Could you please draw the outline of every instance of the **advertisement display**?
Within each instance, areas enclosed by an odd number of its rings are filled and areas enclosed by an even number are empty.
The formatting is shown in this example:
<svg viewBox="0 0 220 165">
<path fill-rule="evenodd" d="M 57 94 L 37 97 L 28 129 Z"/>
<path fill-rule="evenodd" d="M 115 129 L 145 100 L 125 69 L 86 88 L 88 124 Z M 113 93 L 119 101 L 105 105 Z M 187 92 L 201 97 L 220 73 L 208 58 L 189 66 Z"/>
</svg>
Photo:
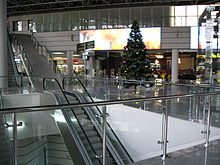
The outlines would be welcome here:
<svg viewBox="0 0 220 165">
<path fill-rule="evenodd" d="M 101 30 L 88 30 L 80 31 L 80 42 L 95 41 L 95 48 L 92 50 L 123 50 L 127 43 L 127 40 L 131 31 L 131 29 L 105 29 Z M 161 29 L 156 27 L 157 28 L 140 28 L 142 36 L 143 36 L 143 42 L 145 43 L 146 47 L 146 49 L 160 49 L 161 35 Z"/>
<path fill-rule="evenodd" d="M 193 49 L 205 49 L 206 47 L 206 27 L 200 27 L 199 36 L 199 44 L 198 41 L 198 27 L 191 27 L 191 32 L 190 36 L 191 34 L 190 48 Z M 213 38 L 212 45 L 212 49 L 217 49 L 217 38 Z M 218 47 L 220 50 L 220 43 L 218 43 Z M 214 30 L 213 33 L 214 35 Z"/>
</svg>

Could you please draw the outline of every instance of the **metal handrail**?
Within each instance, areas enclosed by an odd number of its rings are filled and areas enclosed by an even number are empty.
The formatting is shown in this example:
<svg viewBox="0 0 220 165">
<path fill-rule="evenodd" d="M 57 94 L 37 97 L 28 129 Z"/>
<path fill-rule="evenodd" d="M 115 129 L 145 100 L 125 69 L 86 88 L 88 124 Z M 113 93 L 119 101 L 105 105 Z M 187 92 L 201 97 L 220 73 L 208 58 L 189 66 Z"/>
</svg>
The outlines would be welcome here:
<svg viewBox="0 0 220 165">
<path fill-rule="evenodd" d="M 100 79 L 104 81 L 105 80 L 112 80 L 116 82 L 120 81 L 131 82 L 136 82 L 140 84 L 147 83 L 159 84 L 168 85 L 183 86 L 194 87 L 198 86 L 204 88 L 211 88 L 209 87 L 213 88 L 213 85 L 209 84 L 186 84 L 180 83 L 164 82 L 164 81 L 159 83 L 159 82 L 152 81 L 138 80 L 129 79 L 119 78 L 108 78 L 94 77 L 96 78 L 92 77 L 89 77 L 89 79 Z M 214 86 L 214 88 L 219 89 L 220 89 L 220 87 L 218 86 Z M 88 79 L 88 77 L 85 78 Z"/>
<path fill-rule="evenodd" d="M 135 102 L 149 101 L 162 100 L 179 98 L 190 97 L 199 96 L 216 95 L 220 94 L 220 92 L 204 92 L 206 93 L 188 94 L 173 95 L 167 96 L 156 96 L 152 97 L 138 98 L 122 100 L 103 101 L 94 102 L 86 103 L 72 103 L 68 104 L 52 105 L 37 106 L 19 107 L 10 108 L 0 109 L 0 113 L 19 113 L 28 112 L 41 111 L 45 111 L 58 109 L 67 108 L 88 107 L 93 106 L 99 106 L 110 105 Z"/>
<path fill-rule="evenodd" d="M 85 132 L 85 131 L 80 123 L 78 118 L 73 109 L 71 107 L 72 112 L 74 115 L 76 119 L 79 124 L 79 126 L 83 133 L 86 138 L 86 139 L 91 147 L 92 150 L 95 155 L 98 156 L 98 153 L 97 155 L 96 151 L 92 145 L 92 144 L 89 139 Z M 63 95 L 68 104 L 70 104 L 70 103 L 63 90 L 62 87 L 57 79 L 53 78 L 44 78 L 43 81 L 43 89 L 46 90 L 45 83 L 47 79 L 51 80 L 55 80 L 55 81 L 59 87 L 61 92 L 62 92 Z M 102 162 L 100 161 L 102 160 L 98 159 L 100 163 Z M 61 109 L 63 109 L 62 107 Z"/>
<path fill-rule="evenodd" d="M 75 79 L 78 81 L 83 88 L 86 93 L 92 102 L 94 103 L 94 101 L 84 85 L 83 84 L 81 80 L 77 78 L 68 77 L 64 77 L 62 81 L 62 86 L 65 91 L 65 80 L 66 78 Z M 124 146 L 121 142 L 118 137 L 109 124 L 108 122 L 107 124 L 108 126 L 111 131 L 115 137 L 118 141 L 120 145 L 123 149 L 132 163 L 135 161 L 131 158 L 131 157 L 129 153 L 127 151 Z M 101 114 L 101 112 L 98 107 L 99 106 L 95 106 L 100 114 Z"/>
</svg>

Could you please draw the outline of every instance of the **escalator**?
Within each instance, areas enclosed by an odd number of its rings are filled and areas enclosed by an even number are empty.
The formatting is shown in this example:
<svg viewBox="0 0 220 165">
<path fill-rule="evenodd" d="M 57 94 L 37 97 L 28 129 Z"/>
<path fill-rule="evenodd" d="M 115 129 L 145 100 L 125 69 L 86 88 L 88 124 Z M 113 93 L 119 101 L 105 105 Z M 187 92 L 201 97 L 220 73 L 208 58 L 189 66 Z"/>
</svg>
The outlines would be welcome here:
<svg viewBox="0 0 220 165">
<path fill-rule="evenodd" d="M 102 165 L 102 148 L 103 150 L 102 141 L 102 123 L 101 118 L 97 117 L 101 115 L 100 111 L 95 107 L 84 107 L 82 108 L 68 108 L 62 109 L 62 114 L 65 118 L 65 122 L 61 122 L 57 121 L 57 125 L 62 135 L 65 142 L 70 153 L 74 153 L 74 155 L 71 155 L 74 164 L 81 164 Z M 110 127 L 109 125 L 107 129 L 106 152 L 106 165 L 120 165 L 127 164 L 133 162 L 133 161 L 128 153 Z M 54 90 L 54 86 L 55 85 L 51 85 L 53 90 L 46 90 L 53 93 L 57 100 L 58 104 L 67 104 L 72 103 L 70 104 L 84 103 L 90 101 L 78 92 L 72 91 L 63 91 L 60 87 L 60 90 Z M 71 150 L 75 149 L 75 152 Z"/>
<path fill-rule="evenodd" d="M 15 61 L 14 54 L 12 46 L 12 43 L 8 32 L 7 38 L 8 36 L 7 41 L 8 57 L 8 86 L 11 87 L 18 87 L 20 85 L 20 81 L 21 77 L 19 74 Z"/>
</svg>

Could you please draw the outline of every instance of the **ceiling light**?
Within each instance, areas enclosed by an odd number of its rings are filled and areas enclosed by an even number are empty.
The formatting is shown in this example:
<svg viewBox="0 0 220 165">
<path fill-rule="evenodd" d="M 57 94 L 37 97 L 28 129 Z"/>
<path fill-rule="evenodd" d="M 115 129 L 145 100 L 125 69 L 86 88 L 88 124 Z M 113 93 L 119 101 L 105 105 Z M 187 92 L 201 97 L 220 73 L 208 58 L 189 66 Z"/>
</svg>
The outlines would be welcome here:
<svg viewBox="0 0 220 165">
<path fill-rule="evenodd" d="M 52 52 L 52 54 L 57 55 L 61 55 L 65 53 L 63 52 Z"/>
</svg>

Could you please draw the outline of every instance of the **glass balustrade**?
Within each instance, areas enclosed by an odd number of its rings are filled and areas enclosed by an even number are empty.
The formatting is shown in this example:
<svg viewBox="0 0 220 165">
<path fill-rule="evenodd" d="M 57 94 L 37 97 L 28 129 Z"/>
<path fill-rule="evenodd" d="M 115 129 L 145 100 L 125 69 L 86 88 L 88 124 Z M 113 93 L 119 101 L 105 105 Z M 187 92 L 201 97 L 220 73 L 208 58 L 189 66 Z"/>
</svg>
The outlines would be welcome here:
<svg viewBox="0 0 220 165">
<path fill-rule="evenodd" d="M 30 93 L 30 100 L 39 100 L 31 105 L 31 101 L 20 109 L 14 104 L 9 105 L 7 95 L 14 95 L 1 90 L 2 102 L 6 107 L 1 107 L 1 113 L 7 112 L 6 117 L 7 128 L 12 146 L 15 146 L 15 158 L 19 164 L 28 163 L 36 163 L 40 164 L 43 162 L 66 161 L 66 163 L 74 162 L 74 155 L 77 154 L 84 157 L 78 160 L 101 164 L 127 164 L 157 157 L 162 155 L 162 159 L 166 159 L 169 153 L 200 144 L 207 144 L 213 140 L 219 139 L 220 135 L 219 124 L 220 119 L 219 112 L 219 88 L 214 88 L 202 87 L 194 85 L 189 86 L 185 85 L 171 84 L 140 83 L 135 87 L 128 88 L 122 85 L 119 87 L 120 82 L 106 82 L 98 80 L 80 80 L 76 78 L 64 78 L 62 87 L 56 79 L 50 79 L 38 80 L 40 90 Z M 65 148 L 65 153 L 57 153 L 56 147 Z M 77 146 L 74 153 L 69 146 L 73 146 L 73 143 Z M 102 93 L 97 87 L 103 87 Z M 41 97 L 37 96 L 33 97 L 37 92 Z M 14 121 L 14 114 L 16 114 L 16 121 Z M 89 92 L 94 88 L 94 93 Z M 28 98 L 23 98 L 28 102 Z M 133 86 L 137 85 L 132 82 Z"/>
</svg>

